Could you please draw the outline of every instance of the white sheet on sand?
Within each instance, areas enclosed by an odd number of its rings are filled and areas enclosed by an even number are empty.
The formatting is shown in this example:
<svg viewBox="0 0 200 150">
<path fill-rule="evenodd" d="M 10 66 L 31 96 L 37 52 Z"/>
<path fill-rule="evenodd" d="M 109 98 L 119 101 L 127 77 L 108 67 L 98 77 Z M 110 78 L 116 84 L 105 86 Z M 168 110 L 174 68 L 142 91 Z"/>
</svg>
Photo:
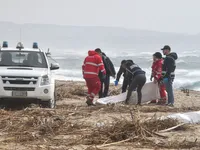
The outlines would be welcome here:
<svg viewBox="0 0 200 150">
<path fill-rule="evenodd" d="M 176 119 L 184 123 L 192 123 L 190 124 L 200 123 L 200 111 L 193 111 L 195 112 L 180 113 L 172 114 L 165 117 L 161 117 L 161 119 L 172 118 L 172 119 Z"/>
<path fill-rule="evenodd" d="M 142 89 L 142 101 L 140 102 L 144 103 L 148 102 L 152 100 L 158 99 L 160 98 L 159 89 L 158 85 L 153 83 L 154 82 L 148 82 L 150 83 L 146 83 Z M 102 104 L 116 103 L 120 102 L 125 101 L 127 93 L 128 92 L 120 94 L 119 95 L 113 96 L 108 97 L 99 99 L 98 98 L 97 103 Z M 131 104 L 137 104 L 137 92 L 132 92 L 132 95 L 130 100 Z"/>
</svg>

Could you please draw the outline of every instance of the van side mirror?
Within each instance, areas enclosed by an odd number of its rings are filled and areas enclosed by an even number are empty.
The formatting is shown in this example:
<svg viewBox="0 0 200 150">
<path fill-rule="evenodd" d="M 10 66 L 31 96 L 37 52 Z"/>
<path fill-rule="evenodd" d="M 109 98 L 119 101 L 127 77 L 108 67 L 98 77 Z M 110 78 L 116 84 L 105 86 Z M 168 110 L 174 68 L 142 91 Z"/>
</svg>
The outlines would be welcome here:
<svg viewBox="0 0 200 150">
<path fill-rule="evenodd" d="M 51 70 L 56 70 L 60 68 L 59 64 L 57 63 L 52 63 L 50 69 Z"/>
</svg>

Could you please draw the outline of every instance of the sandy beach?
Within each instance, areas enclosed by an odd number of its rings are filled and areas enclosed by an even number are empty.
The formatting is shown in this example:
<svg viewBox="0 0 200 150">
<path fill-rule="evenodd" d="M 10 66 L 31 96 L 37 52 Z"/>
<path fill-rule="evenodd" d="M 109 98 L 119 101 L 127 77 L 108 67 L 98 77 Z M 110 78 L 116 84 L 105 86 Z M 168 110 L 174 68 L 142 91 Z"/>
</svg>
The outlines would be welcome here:
<svg viewBox="0 0 200 150">
<path fill-rule="evenodd" d="M 187 112 L 200 110 L 200 92 L 194 91 L 190 91 L 189 96 L 179 90 L 175 90 L 175 107 L 171 107 L 145 104 L 143 106 L 139 107 L 131 105 L 129 106 L 121 104 L 121 103 L 113 105 L 98 105 L 94 107 L 88 107 L 85 102 L 85 94 L 87 90 L 84 82 L 62 81 L 57 81 L 57 105 L 56 109 L 44 109 L 32 104 L 20 109 L 16 108 L 8 108 L 0 110 L 0 149 L 7 150 L 14 150 L 18 149 L 23 150 L 80 150 L 84 149 L 89 150 L 130 150 L 134 149 L 137 150 L 142 149 L 146 150 L 155 149 L 199 149 L 200 145 L 199 137 L 200 131 L 200 125 L 195 125 L 193 124 L 181 126 L 175 130 L 161 133 L 160 131 L 170 128 L 179 124 L 177 120 L 156 121 L 156 118 L 178 112 Z M 115 91 L 111 93 L 116 95 L 120 91 Z M 118 89 L 112 85 L 111 89 Z"/>
</svg>

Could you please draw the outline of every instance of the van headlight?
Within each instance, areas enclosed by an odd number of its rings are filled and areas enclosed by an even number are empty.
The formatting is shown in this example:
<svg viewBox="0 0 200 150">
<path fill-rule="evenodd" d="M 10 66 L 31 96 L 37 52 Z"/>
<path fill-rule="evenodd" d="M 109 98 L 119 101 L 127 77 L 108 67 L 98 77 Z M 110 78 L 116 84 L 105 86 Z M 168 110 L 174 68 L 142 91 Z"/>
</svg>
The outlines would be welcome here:
<svg viewBox="0 0 200 150">
<path fill-rule="evenodd" d="M 45 85 L 49 85 L 50 84 L 50 80 L 48 75 L 44 75 L 43 77 L 42 75 L 41 84 L 40 83 L 41 86 Z"/>
</svg>

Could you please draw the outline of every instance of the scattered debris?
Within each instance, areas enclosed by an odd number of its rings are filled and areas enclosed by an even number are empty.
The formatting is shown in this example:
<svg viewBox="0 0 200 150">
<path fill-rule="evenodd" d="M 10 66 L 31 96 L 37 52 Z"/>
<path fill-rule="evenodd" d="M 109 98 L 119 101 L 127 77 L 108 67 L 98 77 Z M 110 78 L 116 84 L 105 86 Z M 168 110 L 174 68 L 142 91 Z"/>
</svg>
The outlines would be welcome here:
<svg viewBox="0 0 200 150">
<path fill-rule="evenodd" d="M 65 99 L 59 102 L 57 109 L 47 109 L 39 108 L 38 105 L 30 105 L 21 109 L 0 109 L 0 149 L 10 149 L 2 146 L 4 145 L 18 149 L 68 149 L 74 149 L 99 150 L 112 147 L 112 149 L 128 147 L 131 149 L 137 148 L 172 149 L 183 149 L 198 148 L 200 145 L 200 141 L 195 137 L 198 137 L 199 133 L 191 138 L 185 138 L 182 133 L 194 133 L 196 125 L 188 125 L 182 124 L 177 120 L 172 119 L 160 120 L 157 113 L 167 115 L 168 112 L 172 113 L 175 112 L 183 112 L 200 110 L 199 105 L 178 107 L 152 106 L 142 105 L 144 106 L 131 106 L 120 104 L 109 104 L 104 106 L 98 105 L 95 107 L 86 107 L 84 99 L 85 93 L 87 90 L 84 86 L 85 83 L 79 84 L 75 82 L 69 82 L 65 85 L 62 81 L 60 84 L 57 84 L 57 96 L 58 100 Z M 78 102 L 74 104 L 70 101 L 75 98 Z M 176 135 L 180 138 L 173 138 L 171 137 Z M 19 145 L 24 147 L 22 148 L 16 147 Z"/>
</svg>

